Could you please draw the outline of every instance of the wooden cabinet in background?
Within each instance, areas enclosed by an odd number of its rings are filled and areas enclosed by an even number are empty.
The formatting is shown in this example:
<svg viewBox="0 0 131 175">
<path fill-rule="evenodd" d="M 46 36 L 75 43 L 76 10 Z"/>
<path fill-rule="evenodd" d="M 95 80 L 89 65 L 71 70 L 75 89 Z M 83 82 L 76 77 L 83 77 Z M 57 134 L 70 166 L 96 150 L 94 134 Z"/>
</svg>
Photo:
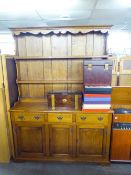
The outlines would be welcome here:
<svg viewBox="0 0 131 175">
<path fill-rule="evenodd" d="M 125 56 L 121 58 L 120 59 L 120 70 L 119 81 L 119 85 L 122 86 L 131 86 L 131 57 L 129 56 Z"/>
<path fill-rule="evenodd" d="M 113 117 L 113 123 L 112 134 L 111 151 L 111 161 L 116 161 L 127 162 L 131 162 L 131 114 L 115 114 Z"/>
<path fill-rule="evenodd" d="M 111 159 L 113 161 L 131 161 L 131 131 L 127 130 L 114 130 L 112 134 L 112 144 Z"/>
</svg>

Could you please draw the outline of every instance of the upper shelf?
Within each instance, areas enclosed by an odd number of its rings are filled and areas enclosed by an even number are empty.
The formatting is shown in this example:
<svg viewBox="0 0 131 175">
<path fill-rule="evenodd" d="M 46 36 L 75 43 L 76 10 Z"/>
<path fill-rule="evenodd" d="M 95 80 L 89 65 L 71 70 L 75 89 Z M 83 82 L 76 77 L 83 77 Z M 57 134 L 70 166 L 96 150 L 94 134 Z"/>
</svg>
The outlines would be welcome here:
<svg viewBox="0 0 131 175">
<path fill-rule="evenodd" d="M 19 84 L 53 84 L 51 83 L 58 84 L 71 84 L 69 83 L 74 84 L 83 84 L 83 81 L 81 80 L 16 80 L 16 83 Z"/>
<path fill-rule="evenodd" d="M 47 57 L 33 56 L 25 56 L 27 57 L 23 56 L 25 57 L 14 56 L 14 59 L 17 60 L 57 60 L 68 59 L 66 60 L 71 59 L 86 59 L 97 58 L 101 58 L 105 59 L 108 58 L 108 55 L 104 55 L 100 56 L 69 56 L 63 57 L 65 56 L 61 57 Z"/>
</svg>

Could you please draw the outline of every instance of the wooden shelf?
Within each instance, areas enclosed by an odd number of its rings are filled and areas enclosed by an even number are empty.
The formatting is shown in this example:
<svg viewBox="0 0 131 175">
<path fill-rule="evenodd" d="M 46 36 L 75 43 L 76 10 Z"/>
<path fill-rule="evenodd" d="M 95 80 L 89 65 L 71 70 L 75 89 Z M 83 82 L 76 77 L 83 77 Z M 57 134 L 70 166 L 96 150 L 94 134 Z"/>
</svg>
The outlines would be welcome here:
<svg viewBox="0 0 131 175">
<path fill-rule="evenodd" d="M 79 80 L 17 80 L 16 83 L 19 84 L 53 84 L 51 83 L 56 84 L 70 84 L 68 83 L 73 84 L 83 84 L 83 81 Z"/>
<path fill-rule="evenodd" d="M 101 58 L 105 59 L 108 58 L 108 55 L 104 55 L 100 56 L 85 56 L 87 57 L 83 56 L 73 56 L 59 57 L 43 57 L 37 56 L 33 57 L 35 56 L 30 56 L 24 57 L 14 56 L 14 58 L 16 61 L 23 60 L 60 60 L 67 59 L 65 60 L 71 59 L 75 60 L 82 59 L 86 59 L 97 58 Z"/>
</svg>

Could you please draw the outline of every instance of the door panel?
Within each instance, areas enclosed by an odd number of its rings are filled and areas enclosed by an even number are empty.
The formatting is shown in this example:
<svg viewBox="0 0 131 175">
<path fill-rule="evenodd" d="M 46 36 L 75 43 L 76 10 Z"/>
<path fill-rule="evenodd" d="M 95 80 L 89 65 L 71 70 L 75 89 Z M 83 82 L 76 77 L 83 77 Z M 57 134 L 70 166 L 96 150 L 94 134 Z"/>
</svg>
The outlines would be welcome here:
<svg viewBox="0 0 131 175">
<path fill-rule="evenodd" d="M 131 158 L 131 152 L 130 154 L 131 146 L 131 131 L 127 130 L 113 130 L 112 137 L 112 145 L 111 156 L 111 160 L 130 160 Z"/>
<path fill-rule="evenodd" d="M 100 127 L 100 129 L 98 126 L 94 127 L 96 126 L 91 127 L 93 126 L 83 125 L 79 125 L 77 128 L 77 153 L 79 156 L 98 155 L 103 155 L 105 154 L 106 144 L 106 129 L 104 127 Z"/>
<path fill-rule="evenodd" d="M 71 156 L 73 151 L 73 138 L 72 129 L 73 129 L 72 125 L 63 125 L 65 124 L 57 125 L 54 124 L 49 126 L 50 143 L 50 154 L 53 155 L 64 155 Z"/>
<path fill-rule="evenodd" d="M 19 126 L 17 125 L 15 129 L 16 136 L 15 139 L 16 151 L 17 156 L 31 157 L 36 156 L 41 156 L 43 155 L 45 151 L 44 150 L 45 138 L 44 127 L 40 126 Z"/>
</svg>

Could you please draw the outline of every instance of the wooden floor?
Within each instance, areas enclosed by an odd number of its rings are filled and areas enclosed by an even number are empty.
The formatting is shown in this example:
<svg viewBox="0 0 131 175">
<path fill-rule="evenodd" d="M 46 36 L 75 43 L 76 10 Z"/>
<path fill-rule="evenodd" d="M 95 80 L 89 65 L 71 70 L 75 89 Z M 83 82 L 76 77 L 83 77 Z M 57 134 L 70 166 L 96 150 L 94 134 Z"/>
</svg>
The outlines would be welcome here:
<svg viewBox="0 0 131 175">
<path fill-rule="evenodd" d="M 12 162 L 9 164 L 0 164 L 0 175 L 131 175 L 131 164 L 112 164 L 109 166 L 103 166 L 91 164 L 81 163 L 40 163 L 36 162 L 38 163 L 33 162 L 33 163 L 28 162 L 22 163 L 16 163 Z"/>
</svg>

